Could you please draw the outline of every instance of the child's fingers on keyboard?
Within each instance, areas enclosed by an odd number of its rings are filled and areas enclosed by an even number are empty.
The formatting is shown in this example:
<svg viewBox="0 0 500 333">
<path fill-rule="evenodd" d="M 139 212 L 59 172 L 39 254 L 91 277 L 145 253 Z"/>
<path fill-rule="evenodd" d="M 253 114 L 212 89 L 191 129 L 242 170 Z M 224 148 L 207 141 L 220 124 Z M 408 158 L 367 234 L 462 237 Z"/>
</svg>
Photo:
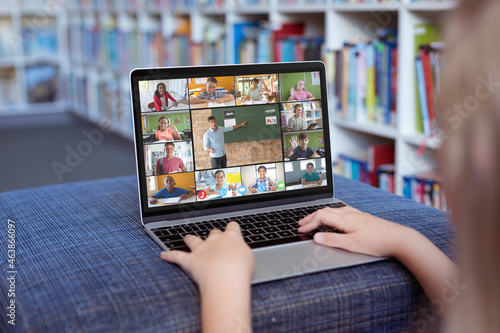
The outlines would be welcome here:
<svg viewBox="0 0 500 333">
<path fill-rule="evenodd" d="M 190 249 L 192 250 L 201 243 L 203 242 L 203 240 L 197 236 L 189 234 L 184 237 L 184 241 L 189 248 Z"/>
</svg>

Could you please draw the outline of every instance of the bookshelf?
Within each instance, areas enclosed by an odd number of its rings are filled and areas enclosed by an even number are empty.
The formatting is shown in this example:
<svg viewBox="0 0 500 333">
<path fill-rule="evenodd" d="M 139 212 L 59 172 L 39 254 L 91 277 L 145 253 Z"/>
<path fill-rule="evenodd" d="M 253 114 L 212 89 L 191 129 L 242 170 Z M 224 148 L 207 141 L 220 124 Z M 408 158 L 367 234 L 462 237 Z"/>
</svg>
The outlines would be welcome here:
<svg viewBox="0 0 500 333">
<path fill-rule="evenodd" d="M 239 51 L 235 41 L 234 24 L 254 24 L 256 36 L 248 37 L 247 48 L 257 53 L 245 59 L 257 61 L 271 58 L 261 47 L 273 32 L 290 23 L 303 22 L 303 43 L 320 43 L 315 50 L 327 64 L 328 77 L 331 82 L 334 68 L 331 51 L 341 49 L 345 42 L 364 41 L 375 37 L 375 28 L 396 28 L 398 46 L 396 114 L 393 126 L 376 123 L 361 123 L 345 119 L 335 111 L 334 86 L 329 83 L 330 123 L 334 159 L 341 154 L 365 150 L 372 144 L 390 144 L 395 146 L 395 189 L 398 194 L 403 194 L 403 176 L 435 169 L 435 152 L 440 144 L 436 138 L 429 139 L 416 130 L 416 102 L 414 25 L 424 23 L 438 24 L 454 6 L 454 1 L 412 1 L 408 0 L 355 3 L 351 1 L 324 0 L 145 0 L 67 0 L 64 7 L 58 7 L 47 14 L 56 27 L 57 51 L 53 56 L 31 57 L 21 51 L 21 55 L 5 53 L 0 46 L 0 97 L 8 103 L 0 105 L 0 111 L 19 109 L 32 112 L 32 105 L 28 103 L 26 68 L 39 59 L 58 68 L 61 79 L 60 87 L 63 107 L 112 130 L 128 138 L 132 138 L 128 74 L 133 67 L 234 63 Z M 36 6 L 24 7 L 28 0 L 20 0 L 13 6 L 6 0 L 0 0 L 0 28 L 22 34 L 23 18 L 37 15 Z M 55 107 L 42 103 L 37 109 Z M 8 95 L 16 98 L 3 99 Z"/>
<path fill-rule="evenodd" d="M 66 18 L 64 8 L 56 3 L 49 3 L 49 1 L 19 0 L 14 1 L 0 0 L 0 116 L 20 114 L 61 112 L 66 110 L 64 99 L 61 90 L 61 83 L 60 79 L 68 67 L 68 62 L 64 55 L 65 41 L 63 37 Z"/>
</svg>

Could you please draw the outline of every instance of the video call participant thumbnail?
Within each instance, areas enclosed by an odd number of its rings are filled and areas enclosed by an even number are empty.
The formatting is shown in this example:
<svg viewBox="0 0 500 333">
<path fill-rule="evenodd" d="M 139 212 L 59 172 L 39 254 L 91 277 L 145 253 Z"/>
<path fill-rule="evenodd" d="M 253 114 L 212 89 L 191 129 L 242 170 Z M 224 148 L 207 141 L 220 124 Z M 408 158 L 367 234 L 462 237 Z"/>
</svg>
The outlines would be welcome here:
<svg viewBox="0 0 500 333">
<path fill-rule="evenodd" d="M 215 77 L 208 77 L 206 84 L 206 90 L 201 92 L 196 96 L 191 98 L 191 103 L 194 104 L 206 103 L 210 102 L 223 103 L 229 101 L 234 100 L 234 96 L 225 92 L 216 90 L 218 81 Z"/>
<path fill-rule="evenodd" d="M 155 140 L 158 141 L 163 140 L 168 141 L 177 140 L 181 140 L 181 137 L 179 132 L 176 127 L 172 124 L 171 125 L 169 119 L 164 116 L 161 116 L 158 121 L 158 126 L 156 131 L 155 129 Z"/>
<path fill-rule="evenodd" d="M 220 194 L 219 190 L 223 189 L 227 191 L 227 193 L 231 192 L 233 196 L 235 196 L 239 193 L 237 192 L 238 188 L 236 184 L 233 184 L 226 181 L 226 176 L 224 171 L 222 170 L 218 170 L 215 172 L 215 176 L 216 184 L 212 185 L 206 189 L 205 190 L 207 194 Z"/>
<path fill-rule="evenodd" d="M 322 184 L 322 180 L 320 175 L 318 173 L 314 172 L 314 164 L 311 162 L 309 162 L 306 167 L 307 172 L 301 177 L 301 184 L 304 185 L 309 185 L 313 184 L 320 185 Z"/>
<path fill-rule="evenodd" d="M 276 191 L 277 189 L 277 182 L 273 179 L 270 177 L 266 177 L 267 170 L 265 166 L 259 166 L 258 171 L 259 177 L 258 177 L 248 186 L 248 190 L 252 193 L 257 193 L 259 192 L 259 188 L 263 190 L 265 186 L 265 191 Z"/>
<path fill-rule="evenodd" d="M 303 110 L 303 106 L 299 103 L 298 103 L 294 105 L 294 115 L 288 119 L 288 121 L 286 131 L 297 131 L 306 130 L 307 128 L 307 124 L 303 117 L 302 118 Z"/>
<path fill-rule="evenodd" d="M 182 159 L 177 157 L 173 156 L 175 149 L 175 144 L 172 142 L 166 142 L 164 150 L 166 154 L 166 157 L 157 160 L 156 167 L 156 175 L 162 175 L 172 173 L 179 172 L 179 169 L 182 172 L 187 172 L 186 168 Z"/>
<path fill-rule="evenodd" d="M 297 136 L 293 136 L 290 140 L 291 147 L 285 152 L 285 158 L 297 159 L 298 158 L 316 158 L 321 156 L 316 153 L 314 149 L 308 146 L 309 140 L 309 135 L 305 132 L 301 132 L 299 135 L 299 139 L 297 142 Z"/>
<path fill-rule="evenodd" d="M 211 160 L 211 164 L 212 168 L 225 168 L 227 165 L 227 160 L 224 137 L 224 133 L 230 131 L 235 130 L 242 126 L 246 126 L 247 120 L 237 125 L 230 126 L 224 127 L 218 127 L 216 118 L 213 116 L 209 116 L 208 121 L 210 128 L 204 133 L 203 140 L 204 150 L 210 153 Z"/>
<path fill-rule="evenodd" d="M 158 203 L 158 199 L 179 197 L 181 201 L 182 200 L 192 197 L 195 193 L 193 191 L 189 191 L 183 188 L 175 187 L 176 183 L 174 178 L 171 176 L 167 176 L 164 181 L 164 188 L 160 190 L 148 198 L 149 204 L 154 204 Z"/>
<path fill-rule="evenodd" d="M 174 106 L 178 106 L 178 103 L 170 94 L 166 89 L 166 85 L 163 83 L 159 83 L 153 97 L 154 101 L 154 105 L 155 111 L 162 111 L 167 109 L 168 105 L 168 100 L 172 101 Z"/>
</svg>

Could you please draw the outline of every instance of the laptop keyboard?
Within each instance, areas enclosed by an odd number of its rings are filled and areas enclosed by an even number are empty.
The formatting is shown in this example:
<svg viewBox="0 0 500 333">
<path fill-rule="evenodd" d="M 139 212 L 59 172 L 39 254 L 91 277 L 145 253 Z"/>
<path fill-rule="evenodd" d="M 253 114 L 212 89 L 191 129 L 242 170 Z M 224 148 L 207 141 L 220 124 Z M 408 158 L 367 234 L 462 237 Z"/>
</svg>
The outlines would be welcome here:
<svg viewBox="0 0 500 333">
<path fill-rule="evenodd" d="M 298 221 L 304 217 L 320 209 L 326 207 L 339 208 L 347 205 L 339 202 L 326 205 L 317 205 L 258 214 L 254 214 L 241 216 L 235 216 L 223 219 L 205 221 L 178 225 L 152 229 L 152 232 L 170 249 L 177 250 L 190 251 L 183 241 L 184 236 L 188 234 L 196 235 L 203 239 L 207 237 L 211 230 L 216 228 L 224 231 L 226 226 L 230 221 L 235 221 L 239 223 L 245 241 L 252 249 L 269 246 L 303 241 L 312 240 L 315 233 L 320 232 L 339 232 L 336 228 L 323 225 L 309 233 L 298 233 Z"/>
</svg>

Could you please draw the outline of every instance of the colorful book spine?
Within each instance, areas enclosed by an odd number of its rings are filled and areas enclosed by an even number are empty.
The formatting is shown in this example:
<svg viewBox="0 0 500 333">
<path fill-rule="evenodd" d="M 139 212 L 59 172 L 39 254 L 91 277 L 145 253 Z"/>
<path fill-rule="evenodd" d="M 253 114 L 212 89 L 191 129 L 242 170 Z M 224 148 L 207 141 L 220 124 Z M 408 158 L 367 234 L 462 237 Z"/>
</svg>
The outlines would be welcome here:
<svg viewBox="0 0 500 333">
<path fill-rule="evenodd" d="M 407 198 L 444 211 L 448 211 L 445 192 L 442 187 L 440 177 L 434 172 L 427 172 L 414 175 L 404 176 L 403 179 L 403 196 Z"/>
<path fill-rule="evenodd" d="M 423 133 L 427 136 L 431 136 L 435 132 L 438 123 L 437 119 L 439 115 L 436 108 L 436 99 L 435 97 L 438 93 L 440 88 L 442 71 L 444 67 L 444 59 L 441 51 L 442 45 L 439 43 L 431 43 L 420 47 L 420 51 L 416 61 L 418 101 L 417 106 L 418 113 L 421 118 L 420 121 L 423 127 Z M 421 93 L 425 91 L 425 95 Z"/>
<path fill-rule="evenodd" d="M 376 84 L 375 80 L 376 76 L 375 67 L 375 46 L 373 43 L 369 43 L 366 48 L 367 56 L 367 73 L 366 96 L 366 108 L 367 116 L 369 121 L 374 122 L 375 120 L 375 105 L 376 101 L 375 96 L 375 90 Z"/>
<path fill-rule="evenodd" d="M 335 53 L 336 60 L 334 86 L 336 111 L 340 113 L 345 120 L 361 123 L 372 122 L 391 126 L 395 125 L 397 85 L 397 46 L 392 37 L 387 37 L 381 41 L 377 39 L 368 43 L 344 44 L 343 48 Z"/>
<path fill-rule="evenodd" d="M 365 151 L 360 151 L 352 156 L 345 154 L 340 154 L 338 158 L 338 164 L 343 167 L 338 168 L 338 173 L 346 177 L 377 187 L 379 186 L 378 176 L 382 167 L 386 170 L 391 171 L 394 175 L 394 146 L 388 145 L 372 145 Z M 391 164 L 392 168 L 387 168 Z"/>
<path fill-rule="evenodd" d="M 429 136 L 431 135 L 431 130 L 427 105 L 427 101 L 425 83 L 423 67 L 422 62 L 420 56 L 417 56 L 416 61 L 416 68 L 418 87 L 418 99 L 420 107 L 421 112 L 424 135 Z"/>
</svg>

